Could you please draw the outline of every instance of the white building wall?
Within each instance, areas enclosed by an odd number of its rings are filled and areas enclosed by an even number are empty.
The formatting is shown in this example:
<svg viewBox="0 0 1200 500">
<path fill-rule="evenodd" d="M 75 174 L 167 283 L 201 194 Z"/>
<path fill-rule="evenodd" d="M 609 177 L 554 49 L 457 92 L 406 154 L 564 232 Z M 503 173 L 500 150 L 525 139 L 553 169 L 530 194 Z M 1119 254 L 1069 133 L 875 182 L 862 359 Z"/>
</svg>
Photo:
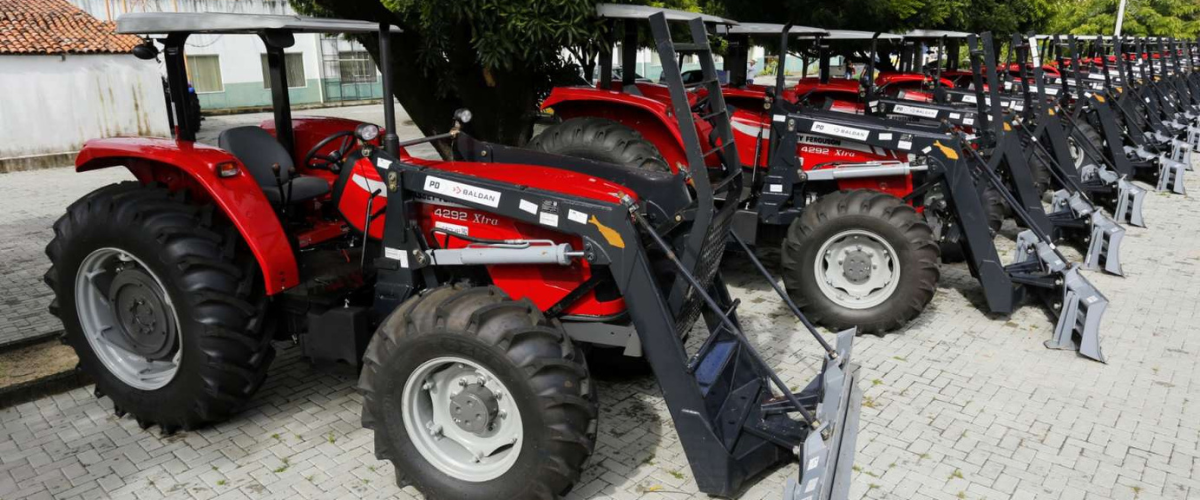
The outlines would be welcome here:
<svg viewBox="0 0 1200 500">
<path fill-rule="evenodd" d="M 217 55 L 220 64 L 223 89 L 219 92 L 199 93 L 201 106 L 205 109 L 237 108 L 270 105 L 270 92 L 263 89 L 262 56 L 267 51 L 261 39 L 252 35 L 193 35 L 188 39 L 185 51 L 188 55 Z M 297 14 L 286 0 L 67 0 L 97 19 L 115 21 L 121 14 L 132 12 L 199 12 L 287 15 Z M 288 53 L 303 53 L 305 82 L 289 81 L 292 104 L 307 104 L 325 101 L 324 89 L 321 84 L 322 74 L 320 34 L 295 34 L 295 45 L 284 50 Z"/>
<path fill-rule="evenodd" d="M 0 139 L 0 172 L 43 166 L 63 166 L 89 139 L 122 136 L 170 136 L 161 77 L 155 63 L 137 59 L 131 55 L 72 55 L 60 56 L 0 55 Z"/>
</svg>

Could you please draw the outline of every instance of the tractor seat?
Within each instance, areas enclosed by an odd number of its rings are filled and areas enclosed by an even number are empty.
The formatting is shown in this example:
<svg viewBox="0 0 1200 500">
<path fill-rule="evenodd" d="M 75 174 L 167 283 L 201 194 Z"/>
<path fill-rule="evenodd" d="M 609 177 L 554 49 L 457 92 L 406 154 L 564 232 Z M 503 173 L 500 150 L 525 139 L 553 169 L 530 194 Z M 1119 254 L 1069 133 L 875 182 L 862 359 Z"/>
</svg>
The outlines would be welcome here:
<svg viewBox="0 0 1200 500">
<path fill-rule="evenodd" d="M 291 156 L 281 144 L 267 131 L 257 126 L 243 126 L 225 130 L 219 135 L 218 146 L 238 158 L 254 178 L 270 202 L 275 205 L 281 204 L 284 197 L 290 191 L 289 205 L 299 203 L 324 195 L 330 191 L 328 182 L 318 177 L 298 175 L 294 177 L 289 173 L 294 166 Z M 279 164 L 279 179 L 282 184 L 282 194 L 272 168 L 274 164 Z"/>
</svg>

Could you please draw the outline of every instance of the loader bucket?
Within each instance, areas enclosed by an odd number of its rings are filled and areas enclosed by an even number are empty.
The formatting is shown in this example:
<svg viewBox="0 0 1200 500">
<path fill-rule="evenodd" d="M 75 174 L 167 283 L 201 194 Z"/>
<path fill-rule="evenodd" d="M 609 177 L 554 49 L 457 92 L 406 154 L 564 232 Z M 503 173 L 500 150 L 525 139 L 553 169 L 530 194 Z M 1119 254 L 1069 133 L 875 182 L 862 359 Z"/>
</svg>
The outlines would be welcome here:
<svg viewBox="0 0 1200 500">
<path fill-rule="evenodd" d="M 1187 142 L 1192 145 L 1193 149 L 1200 150 L 1200 127 L 1196 126 L 1189 126 L 1187 129 Z"/>
<path fill-rule="evenodd" d="M 851 363 L 851 351 L 856 329 L 849 329 L 838 334 L 836 348 L 840 359 L 834 360 L 827 357 L 820 378 L 820 401 L 816 414 L 822 426 L 808 435 L 800 452 L 800 472 L 797 478 L 789 478 L 784 490 L 784 500 L 822 500 L 847 498 L 848 494 L 860 413 L 861 409 L 862 393 L 855 380 L 857 366 Z"/>
<path fill-rule="evenodd" d="M 1070 212 L 1074 218 L 1087 218 L 1089 223 L 1088 246 L 1084 261 L 1084 268 L 1091 270 L 1099 269 L 1114 275 L 1123 275 L 1120 263 L 1120 245 L 1125 233 L 1124 228 L 1102 213 L 1089 201 L 1079 193 L 1071 193 L 1065 190 L 1060 190 L 1054 193 L 1052 205 L 1057 212 Z"/>
<path fill-rule="evenodd" d="M 1114 215 L 1115 220 L 1119 222 L 1126 222 L 1138 227 L 1146 227 L 1142 214 L 1143 203 L 1147 192 L 1143 189 L 1137 186 L 1127 179 L 1122 178 L 1117 181 L 1118 187 L 1118 198 Z"/>
<path fill-rule="evenodd" d="M 1069 265 L 1051 244 L 1041 241 L 1030 229 L 1017 235 L 1017 261 L 1022 262 L 1037 259 L 1044 268 L 1056 275 L 1055 284 L 1059 294 L 1051 306 L 1059 314 L 1052 338 L 1044 343 L 1047 348 L 1076 350 L 1082 355 L 1101 362 L 1105 362 L 1099 343 L 1099 324 L 1109 301 L 1078 271 L 1078 265 Z"/>
<path fill-rule="evenodd" d="M 1166 153 L 1159 156 L 1159 173 L 1158 182 L 1156 187 L 1158 191 L 1169 191 L 1182 195 L 1186 194 L 1183 178 L 1187 165 L 1181 162 L 1170 159 Z"/>
</svg>

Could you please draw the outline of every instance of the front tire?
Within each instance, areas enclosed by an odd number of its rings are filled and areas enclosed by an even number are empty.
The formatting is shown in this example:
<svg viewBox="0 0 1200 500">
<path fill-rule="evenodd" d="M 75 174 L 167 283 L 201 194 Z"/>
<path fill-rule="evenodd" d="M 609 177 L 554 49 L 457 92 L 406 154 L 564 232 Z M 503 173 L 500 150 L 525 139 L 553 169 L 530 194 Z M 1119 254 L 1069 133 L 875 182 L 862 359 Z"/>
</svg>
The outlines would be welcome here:
<svg viewBox="0 0 1200 500">
<path fill-rule="evenodd" d="M 65 342 L 75 350 L 83 370 L 95 380 L 97 393 L 111 398 L 118 417 L 131 412 L 143 428 L 157 423 L 167 433 L 225 419 L 239 409 L 261 385 L 275 353 L 264 325 L 266 302 L 257 265 L 237 231 L 211 207 L 189 204 L 183 192 L 171 193 L 166 188 L 129 182 L 102 187 L 74 203 L 54 225 L 55 237 L 45 250 L 53 265 L 43 278 L 56 295 L 50 310 L 64 322 Z"/>
<path fill-rule="evenodd" d="M 809 205 L 789 227 L 782 249 L 783 278 L 789 295 L 812 321 L 836 330 L 857 326 L 860 333 L 877 333 L 898 329 L 922 312 L 933 296 L 939 276 L 938 264 L 939 252 L 930 227 L 912 208 L 896 197 L 870 190 L 832 192 Z"/>
<path fill-rule="evenodd" d="M 595 392 L 582 354 L 558 325 L 551 322 L 528 301 L 512 301 L 499 288 L 447 286 L 430 290 L 401 304 L 381 325 L 366 352 L 359 387 L 364 396 L 362 425 L 375 431 L 376 457 L 393 461 L 399 485 L 412 484 L 429 498 L 479 499 L 550 499 L 566 493 L 579 479 L 582 467 L 594 448 L 598 413 Z"/>
</svg>

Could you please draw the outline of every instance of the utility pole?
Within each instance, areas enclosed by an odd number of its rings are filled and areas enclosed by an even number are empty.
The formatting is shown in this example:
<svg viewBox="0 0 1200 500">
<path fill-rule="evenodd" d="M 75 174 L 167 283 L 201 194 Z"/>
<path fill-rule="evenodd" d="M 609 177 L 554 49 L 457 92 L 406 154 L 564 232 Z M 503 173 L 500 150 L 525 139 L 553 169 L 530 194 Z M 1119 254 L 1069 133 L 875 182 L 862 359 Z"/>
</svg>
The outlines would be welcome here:
<svg viewBox="0 0 1200 500">
<path fill-rule="evenodd" d="M 1126 4 L 1126 0 L 1120 0 L 1119 5 L 1117 16 L 1116 20 L 1115 31 L 1114 35 L 1120 37 L 1122 30 L 1123 18 L 1125 10 Z"/>
</svg>

